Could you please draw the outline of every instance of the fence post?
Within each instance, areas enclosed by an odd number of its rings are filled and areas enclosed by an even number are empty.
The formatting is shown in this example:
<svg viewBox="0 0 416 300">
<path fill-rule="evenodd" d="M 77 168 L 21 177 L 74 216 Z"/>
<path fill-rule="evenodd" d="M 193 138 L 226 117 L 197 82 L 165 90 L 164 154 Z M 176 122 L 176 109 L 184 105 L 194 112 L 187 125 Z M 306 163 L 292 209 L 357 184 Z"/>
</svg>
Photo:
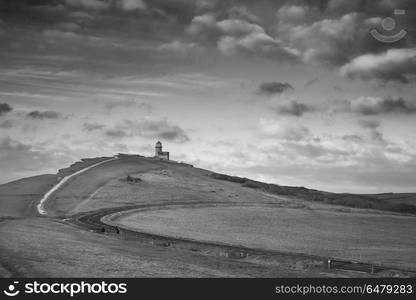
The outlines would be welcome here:
<svg viewBox="0 0 416 300">
<path fill-rule="evenodd" d="M 327 264 L 328 269 L 331 269 L 331 259 L 328 259 Z"/>
</svg>

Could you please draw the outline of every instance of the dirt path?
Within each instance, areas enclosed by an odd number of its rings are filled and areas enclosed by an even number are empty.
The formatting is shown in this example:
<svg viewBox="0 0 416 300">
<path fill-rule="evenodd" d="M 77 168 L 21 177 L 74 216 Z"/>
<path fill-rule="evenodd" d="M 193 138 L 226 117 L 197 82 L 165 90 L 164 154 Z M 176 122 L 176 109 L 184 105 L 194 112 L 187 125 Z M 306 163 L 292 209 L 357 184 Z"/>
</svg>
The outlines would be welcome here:
<svg viewBox="0 0 416 300">
<path fill-rule="evenodd" d="M 66 176 L 56 185 L 46 193 L 40 201 L 37 207 L 38 212 L 42 215 L 46 215 L 47 213 L 48 212 L 44 209 L 44 205 L 48 198 L 60 188 L 69 180 L 74 177 L 83 173 L 93 168 L 98 166 L 118 159 L 119 158 L 112 158 L 92 165 L 83 169 L 80 170 L 70 175 Z"/>
</svg>

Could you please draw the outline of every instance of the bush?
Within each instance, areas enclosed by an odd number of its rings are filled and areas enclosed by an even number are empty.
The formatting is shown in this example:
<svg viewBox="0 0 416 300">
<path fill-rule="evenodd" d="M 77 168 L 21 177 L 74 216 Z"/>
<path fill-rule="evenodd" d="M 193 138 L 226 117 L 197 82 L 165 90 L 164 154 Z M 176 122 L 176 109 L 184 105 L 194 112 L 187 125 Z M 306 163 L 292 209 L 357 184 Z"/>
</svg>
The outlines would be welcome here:
<svg viewBox="0 0 416 300">
<path fill-rule="evenodd" d="M 129 183 L 135 183 L 143 181 L 139 178 L 136 178 L 129 175 L 126 177 L 126 181 Z"/>
</svg>

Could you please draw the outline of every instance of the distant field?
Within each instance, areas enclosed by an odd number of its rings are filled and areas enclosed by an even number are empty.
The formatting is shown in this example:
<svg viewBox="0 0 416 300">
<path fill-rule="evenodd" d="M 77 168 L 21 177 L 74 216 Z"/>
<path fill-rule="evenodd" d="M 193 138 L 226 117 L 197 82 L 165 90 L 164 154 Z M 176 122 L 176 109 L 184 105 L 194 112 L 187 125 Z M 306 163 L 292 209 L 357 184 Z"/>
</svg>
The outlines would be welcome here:
<svg viewBox="0 0 416 300">
<path fill-rule="evenodd" d="M 171 236 L 226 243 L 258 248 L 322 255 L 358 260 L 416 269 L 416 217 L 363 213 L 344 213 L 340 212 L 284 208 L 256 207 L 206 207 L 204 208 L 184 208 L 142 212 L 127 214 L 114 220 L 121 225 L 141 231 Z"/>
</svg>

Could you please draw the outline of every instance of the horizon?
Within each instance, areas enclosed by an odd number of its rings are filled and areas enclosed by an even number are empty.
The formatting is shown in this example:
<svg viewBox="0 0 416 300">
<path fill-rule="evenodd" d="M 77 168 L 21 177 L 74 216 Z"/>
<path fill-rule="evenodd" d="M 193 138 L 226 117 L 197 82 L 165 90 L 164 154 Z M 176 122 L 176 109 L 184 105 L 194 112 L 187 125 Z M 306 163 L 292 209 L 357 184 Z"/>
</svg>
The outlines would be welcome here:
<svg viewBox="0 0 416 300">
<path fill-rule="evenodd" d="M 416 77 L 415 2 L 408 0 L 369 1 L 328 0 L 322 1 L 288 0 L 281 1 L 213 0 L 64 0 L 14 1 L 0 0 L 0 61 L 0 184 L 32 176 L 56 172 L 80 159 L 121 153 L 132 154 L 153 153 L 154 143 L 159 139 L 172 159 L 217 172 L 285 186 L 301 186 L 327 192 L 365 194 L 390 193 L 415 193 L 416 179 Z M 386 35 L 406 30 L 406 36 L 394 43 L 377 40 L 370 32 L 375 29 Z M 396 21 L 394 31 L 385 30 L 388 17 Z M 394 14 L 400 8 L 405 14 Z"/>
<path fill-rule="evenodd" d="M 412 194 L 416 192 L 400 192 L 396 193 L 394 192 L 372 193 L 363 193 L 357 194 L 359 193 L 337 192 L 331 192 L 329 193 L 341 194 L 364 195 L 370 195 L 393 194 Z M 16 179 L 6 182 L 0 184 L 0 185 L 12 183 L 17 181 L 31 178 L 31 177 L 47 175 L 54 175 L 58 174 L 59 170 L 58 169 L 56 173 L 40 174 L 35 175 Z M 135 156 L 137 155 L 143 158 L 151 159 L 155 157 L 152 155 L 147 156 L 140 153 L 118 153 L 109 157 L 116 157 L 120 155 L 127 155 Z M 315 190 L 306 186 L 291 186 L 281 185 L 277 183 L 273 182 L 266 182 L 260 181 L 260 182 L 268 184 L 281 186 L 285 187 L 306 188 L 311 190 Z M 88 159 L 99 158 L 97 157 L 85 157 L 73 162 L 74 163 L 82 161 L 82 159 Z M 218 174 L 222 174 L 214 170 L 199 168 L 201 169 Z M 185 161 L 177 161 L 169 159 L 172 163 L 188 163 Z M 226 175 L 240 177 L 238 174 L 224 174 Z M 250 180 L 258 181 L 248 177 L 242 177 Z M 325 190 L 317 190 L 321 192 L 330 192 Z M 192 167 L 200 168 L 198 166 L 192 165 Z M 69 165 L 63 168 L 71 167 Z M 105 157 L 104 155 L 100 157 Z"/>
</svg>

